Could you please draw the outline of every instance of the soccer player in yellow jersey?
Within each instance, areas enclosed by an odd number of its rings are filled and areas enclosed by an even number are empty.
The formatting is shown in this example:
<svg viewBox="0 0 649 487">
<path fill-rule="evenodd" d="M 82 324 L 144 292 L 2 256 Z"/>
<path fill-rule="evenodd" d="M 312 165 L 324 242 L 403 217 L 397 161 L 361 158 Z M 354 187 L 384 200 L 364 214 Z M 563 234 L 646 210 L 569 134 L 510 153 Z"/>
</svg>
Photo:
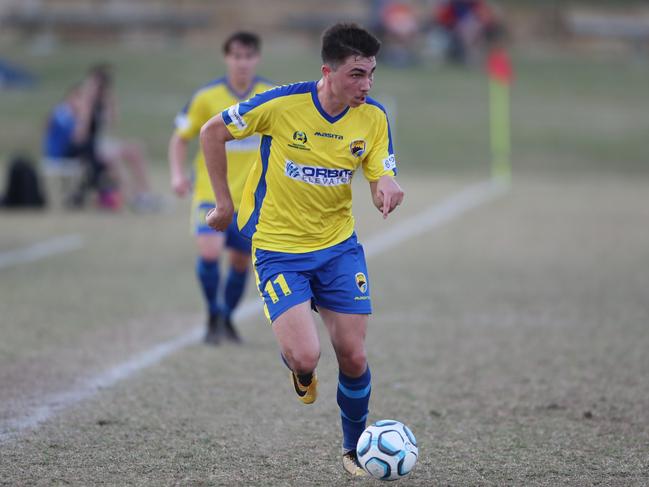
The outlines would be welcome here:
<svg viewBox="0 0 649 487">
<path fill-rule="evenodd" d="M 371 312 L 370 287 L 363 249 L 356 237 L 352 212 L 351 178 L 361 168 L 369 183 L 374 204 L 385 218 L 403 201 L 404 193 L 395 180 L 397 170 L 387 115 L 383 107 L 368 95 L 372 85 L 380 42 L 369 32 L 354 24 L 335 24 L 324 33 L 322 41 L 322 76 L 320 80 L 280 86 L 229 108 L 203 125 L 200 136 L 210 178 L 216 197 L 216 208 L 207 214 L 207 223 L 218 231 L 227 228 L 233 217 L 234 208 L 226 175 L 233 165 L 226 161 L 226 142 L 256 133 L 262 136 L 257 161 L 247 180 L 238 216 L 238 225 L 243 234 L 252 237 L 254 266 L 259 290 L 284 360 L 291 371 L 292 384 L 300 400 L 308 405 L 317 398 L 317 381 L 315 370 L 321 352 L 312 306 L 319 312 L 329 333 L 339 366 L 337 401 L 340 408 L 343 437 L 343 466 L 352 476 L 365 474 L 357 460 L 356 443 L 365 426 L 371 387 L 365 345 L 368 316 Z"/>
<path fill-rule="evenodd" d="M 201 150 L 196 156 L 192 183 L 184 169 L 189 141 L 198 136 L 201 126 L 212 117 L 231 105 L 270 88 L 275 85 L 256 76 L 256 68 L 260 60 L 260 39 L 256 34 L 245 32 L 235 32 L 224 42 L 223 49 L 227 72 L 226 76 L 209 83 L 198 90 L 187 105 L 176 118 L 176 129 L 171 137 L 169 145 L 169 158 L 172 188 L 178 196 L 183 197 L 193 189 L 192 204 L 192 225 L 198 248 L 196 271 L 206 304 L 208 317 L 205 341 L 211 344 L 218 344 L 223 336 L 235 342 L 240 342 L 240 337 L 232 323 L 231 316 L 243 293 L 250 259 L 250 240 L 242 237 L 235 223 L 222 231 L 215 231 L 205 223 L 205 213 L 215 205 L 214 197 Z M 238 207 L 246 178 L 257 156 L 259 145 L 259 136 L 253 136 L 230 142 L 226 148 L 231 167 L 228 173 L 228 182 L 236 211 Z M 219 303 L 219 259 L 225 245 L 229 250 L 230 267 L 223 293 L 223 301 Z"/>
</svg>

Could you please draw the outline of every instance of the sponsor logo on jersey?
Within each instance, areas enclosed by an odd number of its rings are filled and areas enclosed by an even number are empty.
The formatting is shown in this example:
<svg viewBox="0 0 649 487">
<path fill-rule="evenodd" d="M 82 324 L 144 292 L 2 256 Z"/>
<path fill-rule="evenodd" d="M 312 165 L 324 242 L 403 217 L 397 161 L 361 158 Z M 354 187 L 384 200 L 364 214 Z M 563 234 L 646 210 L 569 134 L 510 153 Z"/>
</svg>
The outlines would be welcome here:
<svg viewBox="0 0 649 487">
<path fill-rule="evenodd" d="M 239 104 L 236 104 L 228 109 L 228 114 L 231 119 L 235 125 L 238 129 L 243 130 L 248 126 L 245 121 L 242 117 L 239 112 Z"/>
<path fill-rule="evenodd" d="M 316 136 L 325 138 L 329 138 L 337 140 L 343 140 L 344 137 L 342 135 L 330 133 L 316 131 L 314 134 Z"/>
<path fill-rule="evenodd" d="M 347 169 L 341 169 L 317 167 L 299 164 L 291 160 L 286 160 L 285 169 L 285 175 L 292 179 L 315 185 L 324 186 L 336 186 L 350 184 L 353 176 L 354 171 Z"/>
<path fill-rule="evenodd" d="M 395 168 L 396 166 L 396 159 L 394 154 L 390 154 L 387 158 L 383 160 L 383 165 L 385 169 L 386 170 L 390 170 Z"/>
<path fill-rule="evenodd" d="M 351 154 L 355 157 L 360 157 L 365 153 L 366 149 L 366 144 L 365 140 L 361 139 L 356 139 L 350 143 L 350 148 Z"/>
<path fill-rule="evenodd" d="M 362 293 L 366 293 L 367 289 L 367 279 L 364 273 L 360 272 L 359 272 L 355 274 L 355 278 L 356 284 L 358 288 Z"/>
</svg>

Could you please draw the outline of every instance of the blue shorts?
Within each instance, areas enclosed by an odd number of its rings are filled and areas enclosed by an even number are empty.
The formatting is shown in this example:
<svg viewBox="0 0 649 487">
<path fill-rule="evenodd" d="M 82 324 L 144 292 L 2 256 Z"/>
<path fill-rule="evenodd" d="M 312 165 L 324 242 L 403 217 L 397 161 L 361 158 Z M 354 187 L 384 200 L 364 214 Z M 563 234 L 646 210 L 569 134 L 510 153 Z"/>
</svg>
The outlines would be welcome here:
<svg viewBox="0 0 649 487">
<path fill-rule="evenodd" d="M 371 314 L 372 310 L 367 269 L 363 247 L 358 243 L 355 233 L 346 240 L 329 248 L 310 252 L 295 254 L 255 249 L 253 253 L 253 262 L 257 278 L 258 288 L 265 304 L 265 312 L 271 323 L 285 311 L 296 305 L 309 300 L 315 305 L 337 312 L 351 314 Z"/>
<path fill-rule="evenodd" d="M 251 241 L 240 232 L 237 225 L 237 213 L 235 213 L 232 221 L 224 233 L 226 238 L 225 246 L 251 255 Z M 214 203 L 206 202 L 202 202 L 195 207 L 193 218 L 196 235 L 213 234 L 221 233 L 209 227 L 205 221 L 205 217 L 208 211 L 214 207 Z"/>
</svg>

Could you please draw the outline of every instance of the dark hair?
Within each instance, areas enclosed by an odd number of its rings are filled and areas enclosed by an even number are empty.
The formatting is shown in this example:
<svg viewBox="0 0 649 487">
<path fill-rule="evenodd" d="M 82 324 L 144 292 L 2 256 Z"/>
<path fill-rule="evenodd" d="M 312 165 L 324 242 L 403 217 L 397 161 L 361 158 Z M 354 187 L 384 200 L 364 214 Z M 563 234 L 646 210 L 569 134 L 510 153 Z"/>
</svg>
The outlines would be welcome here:
<svg viewBox="0 0 649 487">
<path fill-rule="evenodd" d="M 343 62 L 347 57 L 352 56 L 372 57 L 376 55 L 381 47 L 381 43 L 375 36 L 365 29 L 354 23 L 337 23 L 326 30 L 322 37 L 322 49 L 321 53 L 322 59 L 325 64 L 336 65 Z"/>
<path fill-rule="evenodd" d="M 112 66 L 108 63 L 100 63 L 92 66 L 89 70 L 89 75 L 97 78 L 101 90 L 105 89 L 112 84 Z"/>
<path fill-rule="evenodd" d="M 229 54 L 231 47 L 232 43 L 237 42 L 245 46 L 253 49 L 258 53 L 261 49 L 261 41 L 258 35 L 250 32 L 243 31 L 239 31 L 230 35 L 225 41 L 223 45 L 223 52 L 225 55 Z"/>
</svg>

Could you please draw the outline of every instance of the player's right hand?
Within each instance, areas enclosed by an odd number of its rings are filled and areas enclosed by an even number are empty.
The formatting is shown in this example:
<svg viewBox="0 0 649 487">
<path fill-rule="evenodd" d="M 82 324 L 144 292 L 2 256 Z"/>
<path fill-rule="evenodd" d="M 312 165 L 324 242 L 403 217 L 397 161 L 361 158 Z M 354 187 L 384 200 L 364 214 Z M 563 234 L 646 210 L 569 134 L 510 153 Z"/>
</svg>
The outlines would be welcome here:
<svg viewBox="0 0 649 487">
<path fill-rule="evenodd" d="M 178 197 L 182 197 L 186 196 L 189 192 L 191 188 L 191 182 L 188 178 L 184 176 L 172 177 L 171 184 L 172 188 L 174 192 Z"/>
<path fill-rule="evenodd" d="M 218 203 L 216 207 L 208 211 L 206 215 L 206 223 L 212 228 L 218 231 L 225 231 L 232 221 L 234 212 L 234 209 L 231 201 L 229 202 L 224 202 Z"/>
</svg>

